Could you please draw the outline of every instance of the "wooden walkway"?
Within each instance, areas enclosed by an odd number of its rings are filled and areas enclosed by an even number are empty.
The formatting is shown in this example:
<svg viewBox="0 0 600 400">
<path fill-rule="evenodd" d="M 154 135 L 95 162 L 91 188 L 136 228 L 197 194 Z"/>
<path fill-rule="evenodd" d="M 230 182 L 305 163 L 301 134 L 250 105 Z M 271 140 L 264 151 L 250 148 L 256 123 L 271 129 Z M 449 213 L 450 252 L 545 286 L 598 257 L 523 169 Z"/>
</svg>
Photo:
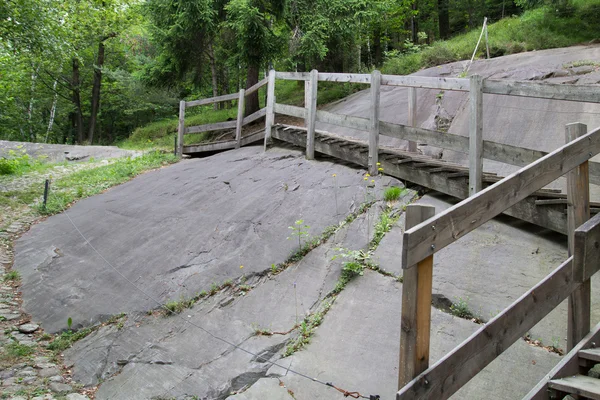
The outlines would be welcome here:
<svg viewBox="0 0 600 400">
<path fill-rule="evenodd" d="M 229 140 L 212 142 L 208 143 L 188 145 L 183 145 L 183 154 L 192 155 L 197 155 L 205 153 L 213 153 L 215 152 L 233 149 L 240 147 L 258 143 L 263 141 L 265 133 L 264 129 L 262 129 L 246 136 L 242 136 L 239 147 L 237 140 Z"/>
<path fill-rule="evenodd" d="M 468 167 L 419 154 L 409 152 L 394 148 L 380 146 L 379 153 L 379 160 L 386 174 L 461 199 L 469 198 Z M 505 211 L 506 214 L 548 229 L 562 233 L 567 233 L 567 195 L 558 190 L 548 189 L 542 189 Z M 315 138 L 315 151 L 362 167 L 368 168 L 368 142 L 359 140 L 342 137 L 323 131 L 316 131 Z M 273 138 L 302 148 L 306 148 L 307 138 L 307 132 L 305 128 L 285 125 L 274 125 L 272 133 Z M 483 173 L 484 188 L 504 179 L 492 173 Z M 592 213 L 598 213 L 600 209 L 600 203 L 592 203 Z"/>
</svg>

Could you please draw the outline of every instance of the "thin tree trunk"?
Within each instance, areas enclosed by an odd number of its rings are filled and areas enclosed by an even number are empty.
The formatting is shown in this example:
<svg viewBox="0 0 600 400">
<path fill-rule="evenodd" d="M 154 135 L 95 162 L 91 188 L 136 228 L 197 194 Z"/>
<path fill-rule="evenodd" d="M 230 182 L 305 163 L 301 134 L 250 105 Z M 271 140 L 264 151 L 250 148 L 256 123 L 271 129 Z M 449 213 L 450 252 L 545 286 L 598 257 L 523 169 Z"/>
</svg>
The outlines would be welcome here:
<svg viewBox="0 0 600 400">
<path fill-rule="evenodd" d="M 75 107 L 73 118 L 73 125 L 76 129 L 77 135 L 77 143 L 81 144 L 84 140 L 83 127 L 83 117 L 81 105 L 80 86 L 80 81 L 79 60 L 75 57 L 72 62 L 72 93 L 73 103 Z"/>
<path fill-rule="evenodd" d="M 91 101 L 91 111 L 88 132 L 88 141 L 90 145 L 93 143 L 95 129 L 96 127 L 97 117 L 100 105 L 100 99 L 102 76 L 102 68 L 104 63 L 105 51 L 104 40 L 100 40 L 98 47 L 98 53 L 96 63 L 94 67 L 94 76 Z"/>
<path fill-rule="evenodd" d="M 36 136 L 33 130 L 32 121 L 33 110 L 34 104 L 34 98 L 36 83 L 39 67 L 32 73 L 31 95 L 30 102 L 27 111 L 27 122 L 29 129 L 29 138 L 31 142 L 35 142 Z"/>
<path fill-rule="evenodd" d="M 245 101 L 245 117 L 259 110 L 259 100 L 258 91 L 255 91 L 248 96 Z M 255 84 L 259 82 L 259 66 L 254 64 L 252 65 L 248 65 L 246 88 L 249 88 Z"/>
<path fill-rule="evenodd" d="M 47 143 L 49 134 L 52 130 L 55 116 L 56 108 L 57 106 L 58 94 L 56 91 L 58 80 L 55 80 L 53 86 L 54 96 L 53 103 L 51 108 L 48 127 L 45 138 L 45 143 Z"/>
<path fill-rule="evenodd" d="M 440 39 L 448 39 L 450 32 L 449 8 L 449 0 L 438 0 L 438 6 L 439 28 Z"/>
<path fill-rule="evenodd" d="M 412 5 L 413 13 L 411 20 L 411 28 L 412 40 L 414 44 L 418 44 L 418 22 L 416 14 L 418 7 L 417 0 L 415 0 Z"/>
<path fill-rule="evenodd" d="M 212 80 L 212 87 L 213 97 L 218 97 L 218 87 L 217 74 L 216 63 L 212 43 L 209 43 L 207 47 L 209 60 L 210 64 Z M 214 103 L 213 105 L 215 112 L 218 108 L 218 103 Z"/>
<path fill-rule="evenodd" d="M 223 68 L 223 89 L 226 95 L 230 93 L 230 88 L 229 84 L 228 73 L 226 68 Z M 232 101 L 228 101 L 224 103 L 227 109 L 231 109 L 232 107 Z"/>
<path fill-rule="evenodd" d="M 377 27 L 374 32 L 373 46 L 374 48 L 375 55 L 374 60 L 377 67 L 381 66 L 383 62 L 383 50 L 381 40 L 381 28 Z"/>
</svg>

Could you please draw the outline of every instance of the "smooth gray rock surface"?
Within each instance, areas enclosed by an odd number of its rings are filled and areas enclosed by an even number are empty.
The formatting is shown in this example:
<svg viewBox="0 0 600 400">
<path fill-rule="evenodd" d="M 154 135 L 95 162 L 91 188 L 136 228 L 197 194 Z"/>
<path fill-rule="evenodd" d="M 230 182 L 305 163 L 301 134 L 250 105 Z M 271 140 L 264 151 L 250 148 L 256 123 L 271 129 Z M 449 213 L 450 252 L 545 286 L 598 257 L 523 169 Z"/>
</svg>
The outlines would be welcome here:
<svg viewBox="0 0 600 400">
<path fill-rule="evenodd" d="M 75 328 L 102 320 L 117 313 L 148 310 L 158 305 L 147 296 L 132 289 L 131 283 L 143 288 L 147 294 L 162 302 L 194 294 L 230 279 L 261 272 L 284 261 L 298 245 L 289 228 L 296 220 L 303 219 L 310 235 L 319 236 L 328 225 L 337 224 L 364 202 L 366 195 L 363 177 L 365 171 L 322 161 L 307 161 L 299 151 L 275 148 L 263 154 L 262 147 L 248 147 L 202 159 L 194 159 L 144 174 L 129 182 L 77 203 L 68 211 L 68 215 L 92 244 L 116 269 L 109 267 L 83 240 L 64 214 L 53 216 L 43 223 L 35 225 L 16 242 L 14 267 L 22 275 L 25 310 L 49 332 L 65 329 L 70 316 Z M 377 180 L 375 192 L 380 194 L 384 185 L 401 185 L 397 180 L 386 177 Z"/>
<path fill-rule="evenodd" d="M 399 315 L 401 307 L 402 285 L 394 280 L 367 270 L 364 276 L 351 283 L 339 296 L 307 348 L 280 362 L 294 370 L 352 392 L 357 391 L 366 396 L 378 394 L 383 399 L 393 399 L 397 388 L 398 356 L 400 330 Z M 529 345 L 520 340 L 457 393 L 453 398 L 460 399 L 520 399 L 561 359 L 557 355 Z M 433 309 L 432 313 L 430 361 L 431 365 L 478 329 L 479 325 Z M 334 399 L 343 397 L 333 389 L 301 377 L 278 367 L 272 367 L 267 374 L 279 377 L 298 399 Z M 252 399 L 269 398 L 269 391 L 255 394 Z"/>
<path fill-rule="evenodd" d="M 77 162 L 85 162 L 91 159 L 101 160 L 114 158 L 129 157 L 134 157 L 139 155 L 143 152 L 137 151 L 121 149 L 115 146 L 88 146 L 72 145 L 50 144 L 23 142 L 8 141 L 0 140 L 0 157 L 8 157 L 11 150 L 19 154 L 23 152 L 34 158 L 40 158 L 47 162 L 62 162 L 66 161 Z"/>
</svg>

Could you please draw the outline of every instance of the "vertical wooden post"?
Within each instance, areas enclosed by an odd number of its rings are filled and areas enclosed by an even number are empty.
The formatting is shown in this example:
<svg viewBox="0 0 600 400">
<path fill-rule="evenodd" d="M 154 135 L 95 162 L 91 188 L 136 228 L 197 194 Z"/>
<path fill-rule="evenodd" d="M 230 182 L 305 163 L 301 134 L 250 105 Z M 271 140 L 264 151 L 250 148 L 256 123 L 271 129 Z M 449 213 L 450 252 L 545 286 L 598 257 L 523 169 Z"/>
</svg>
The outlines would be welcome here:
<svg viewBox="0 0 600 400">
<path fill-rule="evenodd" d="M 574 230 L 590 218 L 589 166 L 587 161 L 579 166 L 567 173 L 568 219 L 568 244 L 569 256 L 574 255 Z M 569 296 L 568 305 L 568 319 L 567 352 L 572 349 L 590 332 L 591 290 L 590 280 L 583 281 L 583 271 L 573 270 L 573 279 L 583 283 Z M 587 133 L 587 125 L 580 123 L 566 124 L 566 143 L 573 141 Z"/>
<path fill-rule="evenodd" d="M 470 114 L 469 137 L 469 195 L 471 196 L 482 190 L 483 166 L 483 90 L 482 77 L 478 75 L 474 75 L 470 77 Z"/>
<path fill-rule="evenodd" d="M 371 113 L 370 123 L 369 146 L 369 157 L 368 161 L 369 173 L 372 175 L 377 175 L 378 171 L 378 166 L 379 134 L 380 99 L 380 92 L 381 72 L 375 69 L 371 74 L 371 85 L 370 89 L 371 99 L 371 105 L 370 109 Z"/>
<path fill-rule="evenodd" d="M 403 270 L 402 303 L 400 350 L 398 391 L 419 374 L 427 369 L 429 365 L 429 355 L 431 312 L 433 264 L 433 254 L 412 267 Z M 405 228 L 407 230 L 434 216 L 436 211 L 433 206 L 414 204 L 407 206 Z"/>
<path fill-rule="evenodd" d="M 274 69 L 271 69 L 268 76 L 267 97 L 265 127 L 264 150 L 266 151 L 268 145 L 271 141 L 271 131 L 274 124 L 274 115 L 275 93 L 275 76 L 276 72 Z"/>
<path fill-rule="evenodd" d="M 307 107 L 307 135 L 306 158 L 310 160 L 314 159 L 315 136 L 316 120 L 317 99 L 318 91 L 318 72 L 315 68 L 310 72 L 309 95 Z"/>
<path fill-rule="evenodd" d="M 237 122 L 236 129 L 236 148 L 240 148 L 241 144 L 241 135 L 242 131 L 244 114 L 245 102 L 245 89 L 240 89 L 239 93 L 238 104 Z"/>
<path fill-rule="evenodd" d="M 408 125 L 412 127 L 417 127 L 417 93 L 416 88 L 412 87 L 408 87 Z M 417 146 L 417 142 L 409 141 L 408 144 L 408 151 L 416 153 L 418 148 Z"/>
<path fill-rule="evenodd" d="M 178 136 L 177 150 L 177 154 L 181 157 L 183 154 L 183 148 L 185 128 L 185 113 L 186 103 L 184 99 L 180 101 L 179 113 Z"/>
</svg>

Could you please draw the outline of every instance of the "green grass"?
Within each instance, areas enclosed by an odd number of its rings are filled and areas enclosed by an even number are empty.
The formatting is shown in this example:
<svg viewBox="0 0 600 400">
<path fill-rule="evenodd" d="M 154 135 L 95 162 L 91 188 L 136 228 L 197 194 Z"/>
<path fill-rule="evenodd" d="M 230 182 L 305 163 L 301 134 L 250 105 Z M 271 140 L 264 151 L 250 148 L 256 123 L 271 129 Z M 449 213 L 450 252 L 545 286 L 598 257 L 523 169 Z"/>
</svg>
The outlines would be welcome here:
<svg viewBox="0 0 600 400">
<path fill-rule="evenodd" d="M 18 271 L 14 270 L 11 270 L 6 273 L 3 278 L 4 281 L 17 281 L 20 279 L 20 275 Z"/>
<path fill-rule="evenodd" d="M 39 204 L 38 211 L 41 215 L 51 215 L 62 211 L 71 203 L 77 200 L 100 193 L 109 188 L 127 181 L 147 170 L 153 169 L 176 162 L 177 158 L 169 153 L 165 154 L 155 151 L 134 159 L 130 158 L 120 159 L 111 164 L 92 169 L 80 171 L 57 180 L 52 185 L 46 208 Z"/>
<path fill-rule="evenodd" d="M 165 308 L 171 313 L 181 313 L 184 309 L 189 308 L 190 308 L 194 305 L 197 300 L 196 298 L 192 298 L 188 299 L 181 297 L 180 300 L 176 301 L 177 300 L 170 301 L 165 304 Z"/>
<path fill-rule="evenodd" d="M 385 189 L 383 195 L 384 200 L 387 202 L 395 201 L 399 199 L 404 190 L 401 188 L 396 186 L 392 186 Z"/>
<path fill-rule="evenodd" d="M 493 57 L 535 50 L 563 47 L 586 42 L 600 36 L 600 1 L 596 0 L 591 2 L 587 1 L 574 2 L 575 6 L 568 10 L 557 10 L 546 7 L 526 11 L 523 15 L 506 18 L 489 25 L 489 43 L 491 56 Z M 412 73 L 424 68 L 431 67 L 455 61 L 470 59 L 480 33 L 480 27 L 467 33 L 459 35 L 449 40 L 436 42 L 431 46 L 424 48 L 420 52 L 398 56 L 387 60 L 382 69 L 382 73 L 403 75 Z M 485 44 L 481 44 L 475 57 L 480 58 L 484 57 L 485 51 Z"/>
<path fill-rule="evenodd" d="M 47 348 L 55 353 L 59 353 L 71 347 L 75 342 L 84 338 L 93 332 L 94 332 L 95 328 L 93 327 L 88 327 L 75 332 L 71 330 L 66 331 L 55 337 L 53 341 L 48 344 Z"/>
<path fill-rule="evenodd" d="M 19 148 L 16 150 L 9 150 L 7 156 L 0 158 L 0 176 L 5 175 L 13 175 L 18 176 L 35 171 L 43 171 L 54 167 L 59 164 L 44 163 L 44 157 L 32 158 L 25 151 Z"/>
</svg>

